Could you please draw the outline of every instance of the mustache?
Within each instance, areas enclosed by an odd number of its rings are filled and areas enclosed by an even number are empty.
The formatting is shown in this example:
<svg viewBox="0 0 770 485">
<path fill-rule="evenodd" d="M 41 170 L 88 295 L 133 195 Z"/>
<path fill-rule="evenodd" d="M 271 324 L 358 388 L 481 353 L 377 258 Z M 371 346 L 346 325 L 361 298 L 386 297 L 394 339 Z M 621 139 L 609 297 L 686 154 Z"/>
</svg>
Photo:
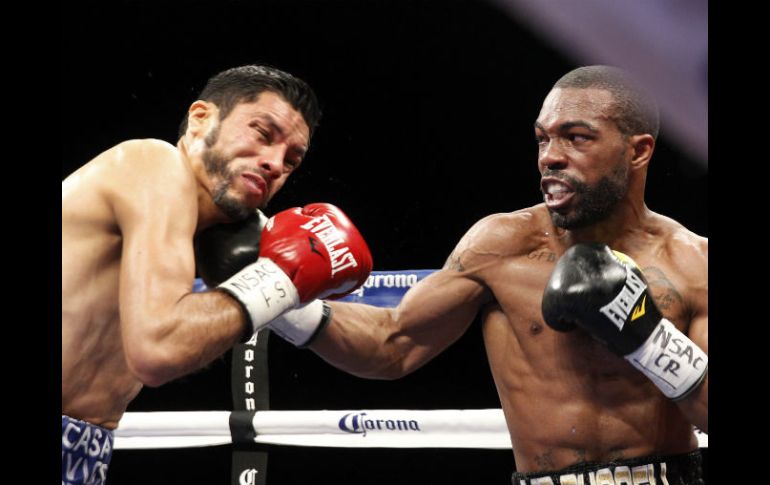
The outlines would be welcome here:
<svg viewBox="0 0 770 485">
<path fill-rule="evenodd" d="M 223 177 L 233 180 L 246 172 L 254 173 L 258 175 L 269 185 L 271 178 L 261 167 L 256 166 L 244 165 L 240 167 L 230 167 L 235 157 L 226 157 L 217 153 L 208 158 L 208 165 L 213 173 L 217 173 Z"/>
<path fill-rule="evenodd" d="M 246 166 L 241 168 L 233 170 L 228 170 L 228 174 L 232 180 L 240 176 L 244 173 L 247 172 L 259 175 L 263 180 L 268 187 L 271 185 L 271 177 L 267 175 L 263 169 L 255 167 Z"/>
</svg>

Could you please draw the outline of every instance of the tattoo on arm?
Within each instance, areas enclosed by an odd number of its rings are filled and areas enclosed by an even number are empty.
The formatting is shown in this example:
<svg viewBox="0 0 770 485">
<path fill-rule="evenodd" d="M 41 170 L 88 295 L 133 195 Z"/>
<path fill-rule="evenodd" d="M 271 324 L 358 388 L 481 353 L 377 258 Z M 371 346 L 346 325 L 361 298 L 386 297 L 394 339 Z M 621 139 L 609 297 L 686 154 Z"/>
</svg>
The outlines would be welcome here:
<svg viewBox="0 0 770 485">
<path fill-rule="evenodd" d="M 662 270 L 656 267 L 652 267 L 643 268 L 643 272 L 653 293 L 653 297 L 656 303 L 661 310 L 666 310 L 671 308 L 675 304 L 680 304 L 684 303 L 684 299 Z"/>
<path fill-rule="evenodd" d="M 556 255 L 553 251 L 547 250 L 538 250 L 531 252 L 527 255 L 528 259 L 540 261 L 554 262 L 558 259 Z"/>
<path fill-rule="evenodd" d="M 461 262 L 461 258 L 462 254 L 457 254 L 454 250 L 447 259 L 442 269 L 450 269 L 458 271 L 464 271 L 465 269 Z"/>
</svg>

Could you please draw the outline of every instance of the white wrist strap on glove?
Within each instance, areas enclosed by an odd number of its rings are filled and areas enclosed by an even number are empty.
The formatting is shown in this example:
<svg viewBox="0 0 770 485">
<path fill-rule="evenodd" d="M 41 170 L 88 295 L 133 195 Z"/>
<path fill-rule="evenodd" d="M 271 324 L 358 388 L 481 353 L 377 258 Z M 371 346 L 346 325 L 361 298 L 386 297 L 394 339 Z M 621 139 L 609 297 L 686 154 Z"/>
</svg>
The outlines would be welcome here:
<svg viewBox="0 0 770 485">
<path fill-rule="evenodd" d="M 283 338 L 298 347 L 307 347 L 326 325 L 330 319 L 331 313 L 331 307 L 321 300 L 313 300 L 313 301 L 299 308 L 287 312 L 281 315 L 269 324 L 269 328 L 274 331 Z"/>
<path fill-rule="evenodd" d="M 250 335 L 261 329 L 274 319 L 286 311 L 299 305 L 300 300 L 296 289 L 289 277 L 269 258 L 260 257 L 256 262 L 249 265 L 221 284 L 217 288 L 225 291 L 239 301 L 249 317 L 251 329 Z"/>
<path fill-rule="evenodd" d="M 632 353 L 625 356 L 626 360 L 652 380 L 659 389 L 668 397 L 676 401 L 683 399 L 699 385 L 706 375 L 708 368 L 708 355 L 666 319 L 662 319 L 643 345 Z"/>
</svg>

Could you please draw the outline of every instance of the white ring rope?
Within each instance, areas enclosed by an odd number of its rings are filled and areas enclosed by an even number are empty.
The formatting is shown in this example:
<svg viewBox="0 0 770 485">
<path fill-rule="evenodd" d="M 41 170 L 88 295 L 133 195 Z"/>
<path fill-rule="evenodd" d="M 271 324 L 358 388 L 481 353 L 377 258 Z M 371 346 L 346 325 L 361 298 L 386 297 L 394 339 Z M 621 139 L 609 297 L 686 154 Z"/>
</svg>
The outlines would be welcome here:
<svg viewBox="0 0 770 485">
<path fill-rule="evenodd" d="M 502 409 L 448 410 L 386 410 L 259 411 L 253 414 L 252 424 L 256 443 L 303 446 L 386 448 L 439 448 L 512 449 L 510 438 Z M 115 432 L 114 448 L 119 449 L 146 449 L 195 447 L 227 444 L 232 442 L 229 422 L 232 411 L 196 411 L 192 412 L 130 412 L 125 414 Z M 708 448 L 708 435 L 695 429 L 700 447 Z"/>
</svg>

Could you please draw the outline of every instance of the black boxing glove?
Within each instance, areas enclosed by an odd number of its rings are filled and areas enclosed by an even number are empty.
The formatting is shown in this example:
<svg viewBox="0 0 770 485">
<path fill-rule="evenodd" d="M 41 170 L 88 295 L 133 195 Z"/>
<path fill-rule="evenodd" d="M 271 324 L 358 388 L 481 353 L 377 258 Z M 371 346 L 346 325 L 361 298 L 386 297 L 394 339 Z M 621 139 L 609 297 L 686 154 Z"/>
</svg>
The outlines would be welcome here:
<svg viewBox="0 0 770 485">
<path fill-rule="evenodd" d="M 555 330 L 566 331 L 577 325 L 608 346 L 611 351 L 623 357 L 654 382 L 666 396 L 675 400 L 683 399 L 699 385 L 707 373 L 708 357 L 700 348 L 663 316 L 648 291 L 647 283 L 642 272 L 631 258 L 600 243 L 582 243 L 567 250 L 557 263 L 544 292 L 542 303 L 542 311 L 545 322 Z"/>
<path fill-rule="evenodd" d="M 219 224 L 210 227 L 197 234 L 194 239 L 194 249 L 196 264 L 196 270 L 199 276 L 209 288 L 215 288 L 244 268 L 258 260 L 262 231 L 268 219 L 261 211 L 257 211 L 246 219 L 235 223 Z M 280 336 L 298 347 L 307 347 L 326 325 L 330 318 L 331 308 L 321 300 L 313 300 L 305 305 L 286 312 L 271 321 L 268 326 Z M 247 326 L 242 342 L 248 341 L 256 329 Z"/>
<path fill-rule="evenodd" d="M 225 281 L 249 264 L 256 262 L 259 256 L 259 244 L 262 230 L 268 219 L 261 211 L 257 211 L 245 220 L 234 223 L 213 225 L 197 234 L 194 239 L 194 249 L 197 273 L 209 288 L 213 288 Z"/>
</svg>

